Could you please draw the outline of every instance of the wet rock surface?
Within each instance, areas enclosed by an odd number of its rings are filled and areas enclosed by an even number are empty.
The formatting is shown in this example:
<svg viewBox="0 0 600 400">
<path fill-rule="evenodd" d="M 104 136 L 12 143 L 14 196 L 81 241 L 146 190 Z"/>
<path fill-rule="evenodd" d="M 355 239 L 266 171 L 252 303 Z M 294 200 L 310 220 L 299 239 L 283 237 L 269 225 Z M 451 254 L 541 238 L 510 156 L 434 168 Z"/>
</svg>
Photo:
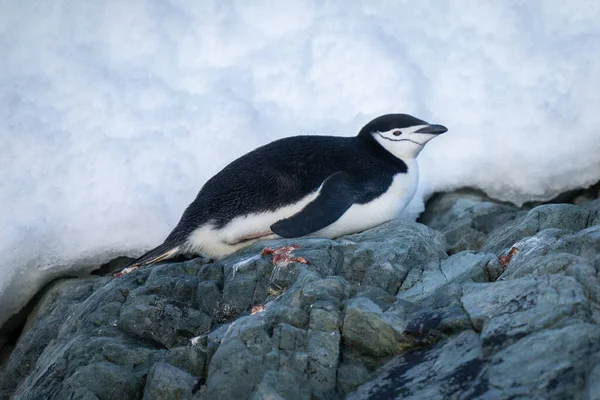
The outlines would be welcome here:
<svg viewBox="0 0 600 400">
<path fill-rule="evenodd" d="M 313 238 L 261 242 L 216 263 L 198 259 L 141 269 L 118 279 L 103 277 L 66 280 L 48 290 L 0 375 L 0 398 L 31 399 L 293 399 L 486 398 L 501 399 L 530 398 L 597 398 L 600 366 L 600 200 L 579 204 L 547 204 L 526 211 L 470 194 L 452 193 L 439 197 L 421 220 L 428 224 L 394 221 L 364 232 L 333 240 Z M 265 246 L 273 248 L 296 244 L 294 255 L 310 262 L 274 262 L 272 255 L 260 255 Z"/>
</svg>

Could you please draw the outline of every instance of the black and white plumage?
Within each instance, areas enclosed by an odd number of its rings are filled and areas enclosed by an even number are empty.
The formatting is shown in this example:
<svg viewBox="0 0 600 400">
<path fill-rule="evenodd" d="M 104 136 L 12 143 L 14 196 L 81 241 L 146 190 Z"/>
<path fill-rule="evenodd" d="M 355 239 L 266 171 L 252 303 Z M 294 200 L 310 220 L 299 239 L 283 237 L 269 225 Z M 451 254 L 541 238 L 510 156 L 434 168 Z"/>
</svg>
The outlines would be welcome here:
<svg viewBox="0 0 600 400">
<path fill-rule="evenodd" d="M 195 199 L 186 209 L 178 224 L 162 244 L 129 264 L 135 266 L 151 264 L 183 254 L 201 255 L 213 258 L 221 258 L 261 239 L 283 237 L 318 236 L 331 238 L 364 230 L 392 219 L 402 211 L 415 194 L 418 181 L 418 167 L 415 159 L 425 144 L 437 135 L 448 131 L 444 126 L 431 124 L 406 114 L 387 114 L 367 123 L 355 137 L 303 136 L 284 138 L 258 148 L 234 161 L 205 183 Z"/>
</svg>

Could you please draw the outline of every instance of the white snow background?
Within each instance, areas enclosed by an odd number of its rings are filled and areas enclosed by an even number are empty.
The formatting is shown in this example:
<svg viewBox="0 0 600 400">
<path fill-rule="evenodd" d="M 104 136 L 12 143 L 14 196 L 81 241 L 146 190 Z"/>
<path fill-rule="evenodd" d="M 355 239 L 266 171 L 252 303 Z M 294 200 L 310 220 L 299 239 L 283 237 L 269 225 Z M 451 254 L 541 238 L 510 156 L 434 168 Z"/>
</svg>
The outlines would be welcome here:
<svg viewBox="0 0 600 400">
<path fill-rule="evenodd" d="M 80 271 L 118 255 L 137 255 L 163 241 L 204 182 L 229 162 L 260 145 L 281 137 L 303 134 L 355 135 L 368 120 L 385 113 L 404 112 L 448 127 L 450 132 L 430 143 L 420 157 L 421 187 L 408 215 L 414 217 L 423 208 L 423 197 L 435 191 L 465 186 L 477 187 L 497 198 L 516 202 L 548 199 L 565 190 L 589 185 L 600 178 L 600 1 L 564 0 L 341 1 L 113 0 L 91 1 L 61 0 L 0 1 L 0 255 L 0 324 L 36 292 L 44 282 L 76 266 Z"/>
</svg>

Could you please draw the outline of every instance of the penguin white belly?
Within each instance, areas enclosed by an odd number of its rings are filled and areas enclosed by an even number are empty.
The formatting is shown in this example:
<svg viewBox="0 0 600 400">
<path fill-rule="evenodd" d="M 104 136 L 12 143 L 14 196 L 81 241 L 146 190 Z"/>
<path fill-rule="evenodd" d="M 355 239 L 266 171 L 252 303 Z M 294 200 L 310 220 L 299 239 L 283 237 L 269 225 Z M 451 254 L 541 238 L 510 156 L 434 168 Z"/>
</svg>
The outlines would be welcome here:
<svg viewBox="0 0 600 400">
<path fill-rule="evenodd" d="M 271 232 L 270 226 L 282 219 L 288 218 L 301 210 L 309 203 L 318 196 L 319 189 L 301 199 L 300 201 L 283 207 L 271 212 L 254 213 L 236 217 L 221 228 L 217 229 L 210 222 L 201 226 L 192 232 L 187 241 L 186 246 L 187 251 L 202 254 L 210 257 L 221 258 L 260 240 L 270 239 L 279 237 Z M 243 239 L 248 237 L 248 241 Z"/>
<path fill-rule="evenodd" d="M 408 163 L 409 172 L 396 175 L 387 191 L 377 198 L 366 204 L 354 204 L 336 221 L 332 224 L 310 235 L 312 236 L 329 237 L 333 238 L 348 234 L 359 232 L 371 228 L 395 218 L 406 207 L 413 197 L 416 191 L 418 183 L 418 170 L 416 162 Z"/>
</svg>

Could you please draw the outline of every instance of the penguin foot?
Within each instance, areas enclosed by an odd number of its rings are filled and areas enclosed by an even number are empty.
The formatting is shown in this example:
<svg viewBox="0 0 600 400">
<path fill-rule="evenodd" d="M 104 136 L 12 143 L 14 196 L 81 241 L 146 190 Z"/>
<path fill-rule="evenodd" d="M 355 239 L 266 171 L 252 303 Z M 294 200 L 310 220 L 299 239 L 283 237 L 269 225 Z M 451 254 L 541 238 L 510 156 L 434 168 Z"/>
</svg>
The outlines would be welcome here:
<svg viewBox="0 0 600 400">
<path fill-rule="evenodd" d="M 113 274 L 114 279 L 115 278 L 119 278 L 136 270 L 140 268 L 140 265 L 136 265 L 129 267 L 125 268 L 122 270 Z"/>
<path fill-rule="evenodd" d="M 273 254 L 273 264 L 279 267 L 284 266 L 292 262 L 296 262 L 304 264 L 310 264 L 305 258 L 298 256 L 293 256 L 293 251 L 300 247 L 296 245 L 289 245 L 274 249 L 266 247 L 261 251 L 260 255 L 263 256 Z"/>
<path fill-rule="evenodd" d="M 252 306 L 251 311 L 251 315 L 253 315 L 261 312 L 265 310 L 265 306 L 264 304 L 260 304 L 258 305 Z"/>
<path fill-rule="evenodd" d="M 515 244 L 510 250 L 507 255 L 502 255 L 498 257 L 498 259 L 503 271 L 506 270 L 507 267 L 511 260 L 514 255 L 518 253 L 519 249 L 518 249 Z"/>
</svg>

